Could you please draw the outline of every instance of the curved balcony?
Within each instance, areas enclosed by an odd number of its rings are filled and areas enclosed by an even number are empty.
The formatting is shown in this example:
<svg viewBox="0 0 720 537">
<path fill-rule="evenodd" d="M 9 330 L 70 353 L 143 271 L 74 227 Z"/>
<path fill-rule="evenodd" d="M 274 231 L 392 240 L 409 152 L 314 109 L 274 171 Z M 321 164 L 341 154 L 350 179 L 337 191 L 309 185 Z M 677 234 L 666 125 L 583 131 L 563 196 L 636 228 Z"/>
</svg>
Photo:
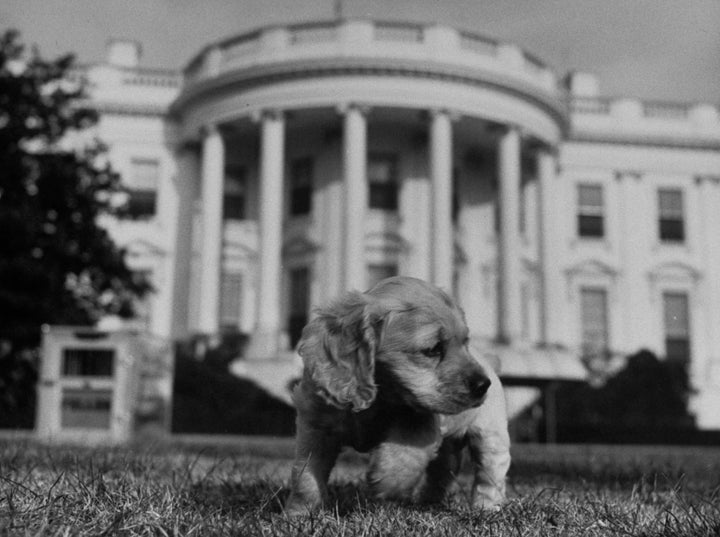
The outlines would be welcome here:
<svg viewBox="0 0 720 537">
<path fill-rule="evenodd" d="M 172 108 L 180 113 L 192 102 L 231 88 L 247 89 L 290 79 L 326 77 L 341 74 L 364 74 L 384 76 L 401 76 L 429 80 L 448 80 L 464 86 L 483 87 L 517 97 L 544 111 L 559 124 L 565 123 L 567 117 L 564 93 L 559 87 L 555 75 L 536 58 L 514 45 L 495 41 L 476 34 L 442 26 L 351 20 L 313 23 L 264 28 L 210 45 L 201 51 L 184 70 L 184 90 Z"/>
</svg>

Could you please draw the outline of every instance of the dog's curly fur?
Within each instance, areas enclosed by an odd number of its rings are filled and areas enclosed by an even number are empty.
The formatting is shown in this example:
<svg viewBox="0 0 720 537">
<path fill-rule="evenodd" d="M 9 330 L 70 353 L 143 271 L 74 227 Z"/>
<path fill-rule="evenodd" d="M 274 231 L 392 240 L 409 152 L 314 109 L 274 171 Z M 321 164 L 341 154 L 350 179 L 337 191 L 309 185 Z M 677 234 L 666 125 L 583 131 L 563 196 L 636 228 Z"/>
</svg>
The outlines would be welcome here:
<svg viewBox="0 0 720 537">
<path fill-rule="evenodd" d="M 291 494 L 286 505 L 286 513 L 303 513 L 327 501 L 327 480 L 342 446 L 351 446 L 360 452 L 371 451 L 367 482 L 376 497 L 428 502 L 439 501 L 459 468 L 461 448 L 468 445 L 474 466 L 473 507 L 492 510 L 504 502 L 506 473 L 510 464 L 509 443 L 504 398 L 500 382 L 492 368 L 469 352 L 468 330 L 462 312 L 444 291 L 415 278 L 397 277 L 384 280 L 366 293 L 349 293 L 324 309 L 305 327 L 298 349 L 304 363 L 304 374 L 293 395 L 297 410 L 297 439 Z"/>
</svg>

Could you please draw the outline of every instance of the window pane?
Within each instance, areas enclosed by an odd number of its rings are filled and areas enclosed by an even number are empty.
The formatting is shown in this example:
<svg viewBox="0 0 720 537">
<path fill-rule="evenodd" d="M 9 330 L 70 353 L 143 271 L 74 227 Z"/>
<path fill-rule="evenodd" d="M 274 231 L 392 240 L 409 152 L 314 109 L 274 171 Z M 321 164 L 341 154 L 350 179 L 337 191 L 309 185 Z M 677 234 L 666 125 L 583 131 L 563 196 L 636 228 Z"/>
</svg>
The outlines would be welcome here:
<svg viewBox="0 0 720 537">
<path fill-rule="evenodd" d="M 226 193 L 223 198 L 223 218 L 227 220 L 241 220 L 245 219 L 245 198 L 244 194 L 232 194 Z"/>
<path fill-rule="evenodd" d="M 390 211 L 397 210 L 398 206 L 397 187 L 392 184 L 370 184 L 369 199 L 369 208 L 381 209 Z"/>
<path fill-rule="evenodd" d="M 294 160 L 291 166 L 291 175 L 290 180 L 291 184 L 290 201 L 290 215 L 299 215 L 311 213 L 312 208 L 312 190 L 314 171 L 314 160 L 310 157 L 306 157 Z"/>
<path fill-rule="evenodd" d="M 397 210 L 398 206 L 398 191 L 396 159 L 395 155 L 370 155 L 368 162 L 369 202 L 369 207 L 372 208 L 388 210 Z"/>
<path fill-rule="evenodd" d="M 129 218 L 139 220 L 152 218 L 155 214 L 156 210 L 156 194 L 155 190 L 130 190 L 127 207 L 127 214 Z"/>
<path fill-rule="evenodd" d="M 682 216 L 683 212 L 682 191 L 675 189 L 662 189 L 658 191 L 658 196 L 659 212 L 661 216 Z"/>
<path fill-rule="evenodd" d="M 111 349 L 79 349 L 67 348 L 63 350 L 63 359 L 62 376 L 69 376 L 113 377 L 115 351 Z"/>
<path fill-rule="evenodd" d="M 240 316 L 242 289 L 242 275 L 238 273 L 223 273 L 221 280 L 220 311 L 220 325 L 227 326 L 237 327 L 240 321 Z"/>
<path fill-rule="evenodd" d="M 583 348 L 585 352 L 598 352 L 606 350 L 608 346 L 607 296 L 606 290 L 602 289 L 585 288 L 581 290 L 581 313 L 582 335 Z"/>
<path fill-rule="evenodd" d="M 587 210 L 598 209 L 602 210 L 603 204 L 603 196 L 602 187 L 599 185 L 578 185 L 578 204 L 582 211 Z"/>
<path fill-rule="evenodd" d="M 578 185 L 578 235 L 581 237 L 604 237 L 603 191 L 600 185 L 586 185 Z"/>
<path fill-rule="evenodd" d="M 303 328 L 308 323 L 308 313 L 310 298 L 310 270 L 306 267 L 291 270 L 289 274 L 290 284 L 290 292 L 288 324 L 288 332 L 290 339 L 291 346 L 293 347 L 297 344 L 301 337 Z"/>
<path fill-rule="evenodd" d="M 686 363 L 690 361 L 690 342 L 688 338 L 677 338 L 667 337 L 665 341 L 666 345 L 666 357 L 669 361 Z"/>
<path fill-rule="evenodd" d="M 109 429 L 111 425 L 111 414 L 113 394 L 111 390 L 102 390 L 82 388 L 78 389 L 66 388 L 62 390 L 62 398 L 60 420 L 61 428 L 104 429 Z"/>
<path fill-rule="evenodd" d="M 660 189 L 658 193 L 659 223 L 659 235 L 661 240 L 666 241 L 684 241 L 684 221 L 682 191 L 678 189 Z"/>
<path fill-rule="evenodd" d="M 132 171 L 128 187 L 138 190 L 156 190 L 159 177 L 159 164 L 158 160 L 152 159 L 132 159 L 131 164 Z"/>
<path fill-rule="evenodd" d="M 582 215 L 578 215 L 578 234 L 582 237 L 604 237 L 604 220 L 602 216 L 590 215 Z"/>
<path fill-rule="evenodd" d="M 246 168 L 243 166 L 231 166 L 226 166 L 225 173 L 225 177 L 223 203 L 223 218 L 227 220 L 241 220 L 245 219 L 246 207 Z"/>
<path fill-rule="evenodd" d="M 689 315 L 689 303 L 688 294 L 681 292 L 668 292 L 663 294 L 664 316 L 664 322 L 666 353 L 666 358 L 671 361 L 687 363 L 690 359 L 690 338 Z"/>
<path fill-rule="evenodd" d="M 368 288 L 371 288 L 379 282 L 384 279 L 398 275 L 398 267 L 394 264 L 375 264 L 368 266 Z"/>
<path fill-rule="evenodd" d="M 663 295 L 664 305 L 664 316 L 665 332 L 668 337 L 689 337 L 689 323 L 688 298 L 685 293 L 666 293 Z"/>
<path fill-rule="evenodd" d="M 394 156 L 385 156 L 371 155 L 369 159 L 367 172 L 369 181 L 371 183 L 379 183 L 383 184 L 390 183 L 395 181 L 395 160 Z"/>
<path fill-rule="evenodd" d="M 684 241 L 685 236 L 684 229 L 684 222 L 682 219 L 666 218 L 661 218 L 659 222 L 659 227 L 660 239 L 664 241 L 673 241 L 680 242 Z"/>
</svg>

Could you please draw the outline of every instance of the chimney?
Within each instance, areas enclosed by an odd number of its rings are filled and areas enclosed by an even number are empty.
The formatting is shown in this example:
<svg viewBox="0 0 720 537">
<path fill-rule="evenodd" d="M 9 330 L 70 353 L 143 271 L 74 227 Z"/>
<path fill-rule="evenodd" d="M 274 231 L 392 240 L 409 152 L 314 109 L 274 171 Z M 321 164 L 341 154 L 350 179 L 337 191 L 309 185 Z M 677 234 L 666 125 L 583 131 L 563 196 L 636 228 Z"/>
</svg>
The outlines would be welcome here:
<svg viewBox="0 0 720 537">
<path fill-rule="evenodd" d="M 127 39 L 112 39 L 108 41 L 106 48 L 106 60 L 109 65 L 127 68 L 135 68 L 139 66 L 140 60 L 142 53 L 142 48 L 139 42 Z"/>
</svg>

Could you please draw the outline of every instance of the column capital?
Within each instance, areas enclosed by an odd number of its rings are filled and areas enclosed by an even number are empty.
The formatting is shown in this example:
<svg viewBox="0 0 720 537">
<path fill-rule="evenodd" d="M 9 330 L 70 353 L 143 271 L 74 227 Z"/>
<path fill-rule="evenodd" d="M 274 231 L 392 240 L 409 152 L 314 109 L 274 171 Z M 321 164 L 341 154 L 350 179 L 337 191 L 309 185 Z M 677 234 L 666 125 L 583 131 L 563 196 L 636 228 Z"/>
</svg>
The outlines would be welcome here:
<svg viewBox="0 0 720 537">
<path fill-rule="evenodd" d="M 265 120 L 280 120 L 285 119 L 287 113 L 285 110 L 278 108 L 266 108 L 253 111 L 250 115 L 251 121 L 255 123 L 260 123 Z"/>
<path fill-rule="evenodd" d="M 488 134 L 494 137 L 501 137 L 507 134 L 512 131 L 517 131 L 522 138 L 523 134 L 523 129 L 519 125 L 512 123 L 501 123 L 489 122 L 486 128 Z"/>
<path fill-rule="evenodd" d="M 367 116 L 371 112 L 372 107 L 364 103 L 350 102 L 341 103 L 336 106 L 337 113 L 341 115 L 345 115 L 351 110 L 356 110 L 360 112 L 363 116 Z"/>
<path fill-rule="evenodd" d="M 545 154 L 548 154 L 557 157 L 559 153 L 559 147 L 533 136 L 524 137 L 523 144 L 527 150 L 534 153 L 538 156 Z M 521 137 L 523 134 L 521 131 Z"/>
<path fill-rule="evenodd" d="M 176 143 L 173 149 L 174 154 L 179 157 L 186 153 L 193 153 L 197 154 L 201 151 L 202 145 L 200 140 L 192 138 L 186 138 L 181 140 Z"/>
<path fill-rule="evenodd" d="M 459 112 L 452 110 L 448 108 L 443 108 L 436 107 L 430 108 L 427 111 L 428 118 L 432 120 L 436 117 L 441 116 L 447 116 L 451 122 L 456 122 L 460 120 L 462 116 Z"/>
<path fill-rule="evenodd" d="M 205 123 L 199 128 L 198 132 L 199 138 L 203 139 L 211 135 L 220 133 L 220 125 L 217 123 Z"/>
</svg>

